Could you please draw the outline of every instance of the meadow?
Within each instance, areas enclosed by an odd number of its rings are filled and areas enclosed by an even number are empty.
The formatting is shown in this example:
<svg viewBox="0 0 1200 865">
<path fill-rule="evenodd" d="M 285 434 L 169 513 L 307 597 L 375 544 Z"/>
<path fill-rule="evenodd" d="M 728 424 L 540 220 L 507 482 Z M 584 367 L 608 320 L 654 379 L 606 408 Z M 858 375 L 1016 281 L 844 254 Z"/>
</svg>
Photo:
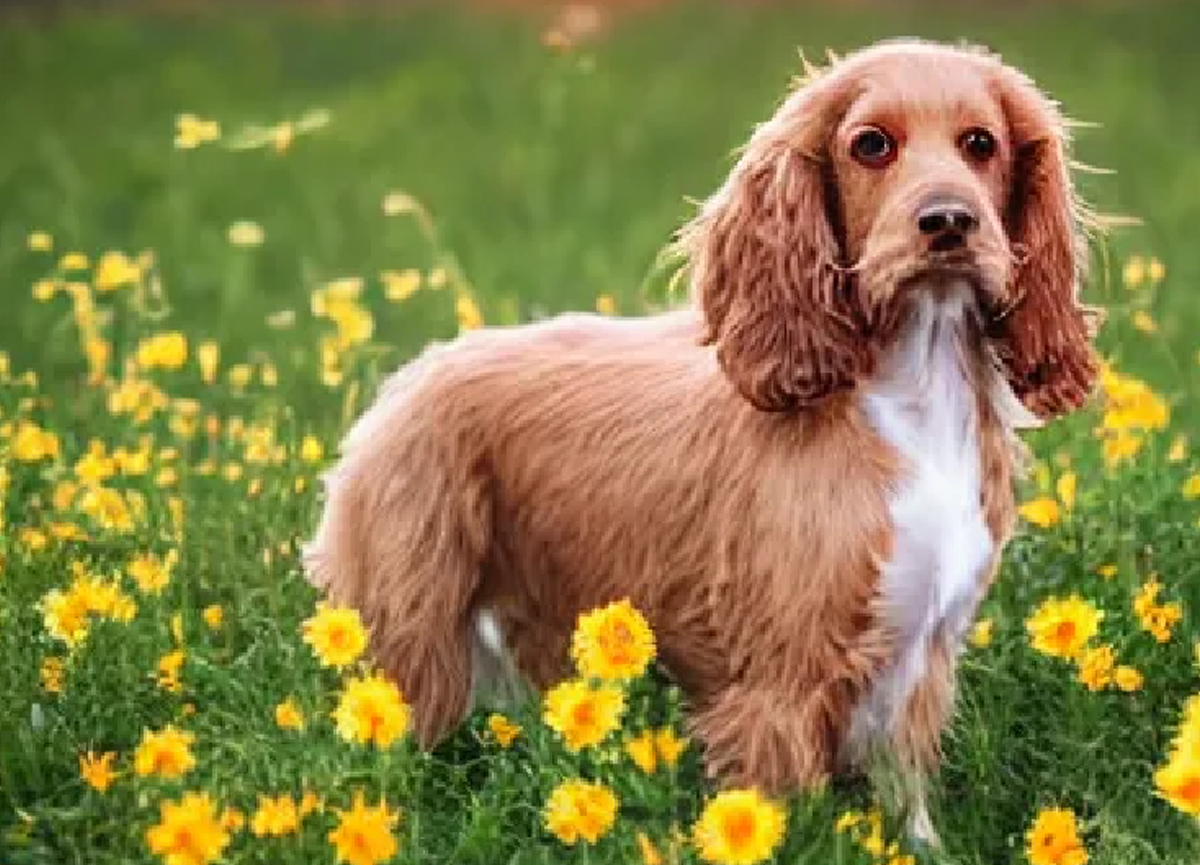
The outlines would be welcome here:
<svg viewBox="0 0 1200 865">
<path fill-rule="evenodd" d="M 803 862 L 824 865 L 1018 865 L 1179 865 L 1200 861 L 1200 546 L 1200 301 L 1200 253 L 1193 242 L 1200 214 L 1198 5 L 1185 3 L 823 7 L 662 4 L 572 44 L 540 15 L 425 8 L 389 13 L 257 9 L 191 14 L 77 12 L 47 19 L 0 18 L 0 569 L 0 865 L 267 863 Z M 1100 341 L 1108 366 L 1094 407 L 1028 439 L 1037 461 L 1021 489 L 1023 523 L 963 660 L 959 708 L 931 805 L 946 848 L 940 855 L 913 848 L 864 787 L 844 785 L 782 803 L 716 797 L 684 732 L 682 699 L 652 666 L 629 681 L 473 717 L 433 754 L 410 743 L 403 695 L 372 673 L 353 615 L 320 607 L 296 560 L 319 512 L 319 476 L 382 377 L 433 339 L 577 308 L 635 315 L 666 304 L 668 279 L 655 254 L 730 166 L 730 152 L 774 106 L 805 53 L 816 59 L 894 34 L 985 42 L 1028 71 L 1078 119 L 1077 158 L 1111 172 L 1080 171 L 1079 188 L 1100 209 L 1141 220 L 1095 241 L 1088 299 L 1110 310 Z M 561 707 L 590 698 L 609 714 L 590 731 L 571 728 Z M 749 830 L 730 837 L 731 813 Z"/>
</svg>

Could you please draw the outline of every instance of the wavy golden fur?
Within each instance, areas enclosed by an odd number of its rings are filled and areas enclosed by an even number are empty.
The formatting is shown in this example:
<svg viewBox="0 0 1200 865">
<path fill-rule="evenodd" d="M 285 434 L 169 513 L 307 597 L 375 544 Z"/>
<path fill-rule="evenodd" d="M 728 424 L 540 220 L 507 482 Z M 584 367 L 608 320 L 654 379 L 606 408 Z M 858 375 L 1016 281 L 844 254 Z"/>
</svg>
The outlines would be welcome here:
<svg viewBox="0 0 1200 865">
<path fill-rule="evenodd" d="M 941 310 L 943 295 L 966 298 L 953 325 L 954 380 L 969 389 L 969 464 L 979 477 L 968 497 L 983 515 L 985 560 L 956 619 L 933 618 L 895 716 L 877 733 L 917 779 L 936 769 L 938 739 L 953 709 L 954 661 L 962 636 L 1012 530 L 1015 427 L 1075 410 L 1087 400 L 1097 374 L 1089 312 L 1077 300 L 1086 247 L 1068 173 L 1064 124 L 1055 106 L 1021 73 L 981 50 L 899 40 L 874 46 L 808 74 L 749 140 L 724 183 L 680 232 L 675 246 L 690 278 L 693 302 L 680 309 L 630 320 L 577 313 L 517 327 L 483 329 L 428 349 L 393 376 L 344 441 L 340 460 L 327 476 L 324 514 L 303 559 L 310 579 L 336 602 L 359 608 L 371 630 L 372 652 L 413 705 L 418 740 L 431 747 L 465 718 L 481 680 L 500 663 L 539 689 L 568 675 L 568 639 L 580 611 L 626 596 L 647 615 L 657 635 L 661 662 L 689 696 L 691 729 L 714 776 L 777 793 L 819 785 L 849 758 L 855 711 L 896 670 L 905 636 L 896 610 L 923 593 L 883 580 L 889 563 L 910 548 L 892 506 L 909 464 L 867 408 L 868 393 L 900 368 L 918 304 Z M 918 400 L 915 415 L 940 410 Z"/>
</svg>

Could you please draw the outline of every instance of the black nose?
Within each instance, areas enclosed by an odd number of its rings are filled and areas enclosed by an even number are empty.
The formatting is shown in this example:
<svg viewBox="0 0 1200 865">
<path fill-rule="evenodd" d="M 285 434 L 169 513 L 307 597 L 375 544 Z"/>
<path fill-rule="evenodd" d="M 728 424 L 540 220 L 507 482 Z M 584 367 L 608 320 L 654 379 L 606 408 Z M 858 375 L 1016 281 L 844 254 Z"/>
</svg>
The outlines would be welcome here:
<svg viewBox="0 0 1200 865">
<path fill-rule="evenodd" d="M 941 199 L 929 203 L 920 209 L 917 216 L 917 224 L 921 233 L 927 235 L 938 235 L 952 232 L 960 234 L 969 233 L 978 227 L 979 220 L 968 206 L 959 201 Z"/>
</svg>

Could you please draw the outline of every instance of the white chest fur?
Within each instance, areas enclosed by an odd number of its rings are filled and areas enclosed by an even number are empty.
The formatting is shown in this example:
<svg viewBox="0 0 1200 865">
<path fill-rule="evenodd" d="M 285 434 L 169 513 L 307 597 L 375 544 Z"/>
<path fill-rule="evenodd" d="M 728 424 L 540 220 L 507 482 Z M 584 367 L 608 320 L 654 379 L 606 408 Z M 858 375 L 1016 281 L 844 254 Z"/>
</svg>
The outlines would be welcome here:
<svg viewBox="0 0 1200 865">
<path fill-rule="evenodd" d="M 855 711 L 850 738 L 858 746 L 889 732 L 925 668 L 930 640 L 940 631 L 957 644 L 965 634 L 979 594 L 982 576 L 995 546 L 982 514 L 978 396 L 964 353 L 970 295 L 965 289 L 938 297 L 931 293 L 921 297 L 891 356 L 881 366 L 883 373 L 863 395 L 863 407 L 874 428 L 899 452 L 905 470 L 889 504 L 893 531 L 890 559 L 883 563 L 879 612 L 898 641 L 893 665 L 880 678 Z"/>
</svg>

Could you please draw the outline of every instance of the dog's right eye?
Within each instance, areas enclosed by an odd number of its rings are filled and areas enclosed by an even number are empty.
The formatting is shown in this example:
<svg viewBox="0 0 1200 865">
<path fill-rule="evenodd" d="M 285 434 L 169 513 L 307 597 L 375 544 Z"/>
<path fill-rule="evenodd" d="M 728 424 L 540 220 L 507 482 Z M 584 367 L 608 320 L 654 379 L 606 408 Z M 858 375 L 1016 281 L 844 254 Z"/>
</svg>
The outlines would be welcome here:
<svg viewBox="0 0 1200 865">
<path fill-rule="evenodd" d="M 850 150 L 852 157 L 861 164 L 874 168 L 884 167 L 894 159 L 896 154 L 896 145 L 894 139 L 883 131 L 875 127 L 869 127 L 857 133 L 851 141 Z"/>
</svg>

